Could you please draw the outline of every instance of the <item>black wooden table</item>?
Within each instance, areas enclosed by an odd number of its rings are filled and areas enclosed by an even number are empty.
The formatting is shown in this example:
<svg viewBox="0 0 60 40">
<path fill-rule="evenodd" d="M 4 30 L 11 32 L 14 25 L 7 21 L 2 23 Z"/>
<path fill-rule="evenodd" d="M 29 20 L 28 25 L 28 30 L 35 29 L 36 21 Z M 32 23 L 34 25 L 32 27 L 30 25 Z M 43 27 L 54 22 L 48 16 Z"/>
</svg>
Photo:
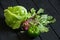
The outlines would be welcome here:
<svg viewBox="0 0 60 40">
<path fill-rule="evenodd" d="M 0 0 L 0 40 L 60 40 L 60 0 Z M 50 24 L 49 27 L 50 27 L 50 31 L 47 33 L 39 34 L 41 35 L 33 39 L 31 39 L 27 37 L 26 38 L 26 39 L 19 37 L 18 36 L 16 32 L 13 32 L 15 31 L 5 25 L 4 18 L 4 9 L 5 9 L 10 6 L 16 6 L 17 5 L 21 5 L 25 7 L 29 10 L 29 9 L 34 8 L 37 10 L 40 8 L 44 8 L 45 9 L 45 13 L 49 14 L 50 15 L 51 15 L 56 18 L 56 22 L 54 24 Z"/>
</svg>

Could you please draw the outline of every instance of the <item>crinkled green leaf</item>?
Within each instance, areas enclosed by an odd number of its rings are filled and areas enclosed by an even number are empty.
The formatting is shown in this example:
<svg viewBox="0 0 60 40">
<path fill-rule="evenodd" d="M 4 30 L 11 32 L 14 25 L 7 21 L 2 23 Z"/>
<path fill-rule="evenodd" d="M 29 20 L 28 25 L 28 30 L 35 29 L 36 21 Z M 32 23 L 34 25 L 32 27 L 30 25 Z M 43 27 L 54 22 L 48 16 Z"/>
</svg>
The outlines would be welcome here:
<svg viewBox="0 0 60 40">
<path fill-rule="evenodd" d="M 9 26 L 13 29 L 18 29 L 20 26 L 21 22 L 22 22 L 28 18 L 32 17 L 31 16 L 31 14 L 28 14 L 26 9 L 22 6 L 12 6 L 14 7 L 9 7 L 6 9 L 4 11 L 5 20 L 8 26 Z"/>
<path fill-rule="evenodd" d="M 37 14 L 44 13 L 44 9 L 42 8 L 40 8 L 37 12 Z"/>
<path fill-rule="evenodd" d="M 49 30 L 50 29 L 42 24 L 41 24 L 39 25 L 38 25 L 40 32 L 44 33 L 42 32 L 48 32 Z"/>
</svg>

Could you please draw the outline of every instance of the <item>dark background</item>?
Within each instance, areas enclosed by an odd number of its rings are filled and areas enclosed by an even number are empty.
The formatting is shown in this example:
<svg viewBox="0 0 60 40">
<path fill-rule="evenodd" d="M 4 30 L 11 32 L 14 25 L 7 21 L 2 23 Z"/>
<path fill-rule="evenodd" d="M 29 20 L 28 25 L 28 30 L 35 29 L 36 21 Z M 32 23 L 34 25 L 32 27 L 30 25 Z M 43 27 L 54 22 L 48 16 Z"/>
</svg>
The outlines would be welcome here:
<svg viewBox="0 0 60 40">
<path fill-rule="evenodd" d="M 0 40 L 60 40 L 60 0 L 0 0 Z M 34 8 L 37 10 L 40 8 L 44 8 L 45 9 L 45 13 L 46 13 L 54 17 L 55 19 L 56 17 L 56 22 L 54 24 L 50 24 L 49 27 L 50 27 L 50 31 L 47 33 L 39 34 L 41 35 L 35 38 L 32 38 L 32 39 L 28 37 L 25 35 L 24 37 L 23 33 L 21 37 L 21 34 L 19 37 L 17 30 L 13 30 L 6 25 L 4 21 L 4 9 L 5 9 L 10 6 L 15 6 L 16 5 L 21 5 L 25 7 L 29 10 L 29 9 Z"/>
</svg>

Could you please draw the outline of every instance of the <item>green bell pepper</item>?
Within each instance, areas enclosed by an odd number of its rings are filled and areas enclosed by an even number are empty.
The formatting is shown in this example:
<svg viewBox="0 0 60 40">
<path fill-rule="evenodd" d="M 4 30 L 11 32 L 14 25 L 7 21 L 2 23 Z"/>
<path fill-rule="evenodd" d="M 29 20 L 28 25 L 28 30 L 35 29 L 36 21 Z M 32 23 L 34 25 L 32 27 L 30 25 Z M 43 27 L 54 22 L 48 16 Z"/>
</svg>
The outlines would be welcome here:
<svg viewBox="0 0 60 40">
<path fill-rule="evenodd" d="M 40 33 L 39 27 L 32 25 L 28 30 L 28 32 L 29 36 L 34 37 L 38 36 Z"/>
</svg>

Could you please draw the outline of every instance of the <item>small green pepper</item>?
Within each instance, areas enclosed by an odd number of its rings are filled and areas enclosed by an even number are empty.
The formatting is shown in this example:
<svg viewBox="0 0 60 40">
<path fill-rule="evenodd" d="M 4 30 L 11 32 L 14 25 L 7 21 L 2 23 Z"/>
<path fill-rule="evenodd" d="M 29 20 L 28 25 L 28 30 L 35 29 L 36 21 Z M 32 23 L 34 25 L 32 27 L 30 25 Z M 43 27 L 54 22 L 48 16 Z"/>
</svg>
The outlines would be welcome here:
<svg viewBox="0 0 60 40">
<path fill-rule="evenodd" d="M 34 26 L 31 26 L 28 30 L 28 32 L 29 36 L 34 37 L 38 36 L 40 33 L 39 27 L 37 27 L 33 25 Z"/>
</svg>

